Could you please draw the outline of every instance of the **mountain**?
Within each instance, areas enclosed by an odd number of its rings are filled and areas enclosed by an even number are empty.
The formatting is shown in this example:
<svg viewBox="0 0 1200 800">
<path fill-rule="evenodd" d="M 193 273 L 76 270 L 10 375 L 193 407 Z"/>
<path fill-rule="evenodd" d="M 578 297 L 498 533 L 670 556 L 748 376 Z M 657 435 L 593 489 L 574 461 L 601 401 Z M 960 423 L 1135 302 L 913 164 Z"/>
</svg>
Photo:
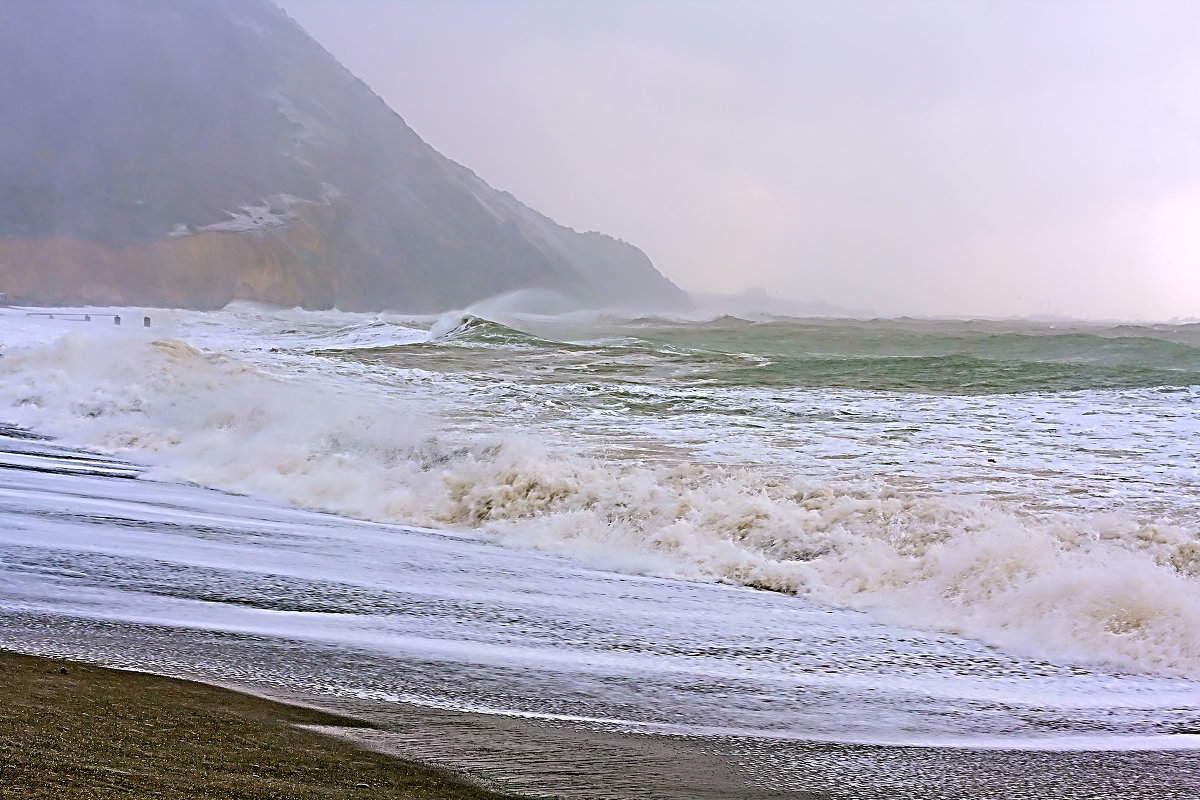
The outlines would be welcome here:
<svg viewBox="0 0 1200 800">
<path fill-rule="evenodd" d="M 461 307 L 481 298 L 522 289 L 549 289 L 577 305 L 681 308 L 691 301 L 634 246 L 598 233 L 579 233 L 557 224 L 432 149 L 384 102 L 268 0 L 4 0 L 0 10 L 0 289 L 13 301 L 48 304 L 129 304 L 219 308 L 235 298 L 321 309 L 433 311 Z"/>
</svg>

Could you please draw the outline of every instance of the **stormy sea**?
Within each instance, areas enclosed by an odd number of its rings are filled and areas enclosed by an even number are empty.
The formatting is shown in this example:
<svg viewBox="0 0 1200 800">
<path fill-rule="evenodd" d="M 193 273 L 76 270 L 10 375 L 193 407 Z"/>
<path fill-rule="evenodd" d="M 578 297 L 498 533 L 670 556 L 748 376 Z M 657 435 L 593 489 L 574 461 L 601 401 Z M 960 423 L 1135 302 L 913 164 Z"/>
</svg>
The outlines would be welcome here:
<svg viewBox="0 0 1200 800">
<path fill-rule="evenodd" d="M 0 309 L 0 647 L 179 675 L 387 714 L 493 720 L 482 743 L 416 732 L 397 721 L 376 745 L 466 771 L 508 790 L 562 797 L 1200 797 L 1200 325 L 1001 321 L 519 313 L 502 300 L 439 316 L 280 310 L 238 303 L 216 313 L 153 309 Z M 671 754 L 711 770 L 700 777 Z"/>
</svg>

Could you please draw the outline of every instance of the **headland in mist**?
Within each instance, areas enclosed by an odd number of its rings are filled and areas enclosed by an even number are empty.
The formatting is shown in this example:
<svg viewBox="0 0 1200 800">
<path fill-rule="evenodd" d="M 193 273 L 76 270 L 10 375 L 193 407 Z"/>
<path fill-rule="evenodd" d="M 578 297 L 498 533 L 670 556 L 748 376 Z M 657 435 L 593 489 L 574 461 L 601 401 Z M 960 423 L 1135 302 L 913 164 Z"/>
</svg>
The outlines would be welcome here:
<svg viewBox="0 0 1200 800">
<path fill-rule="evenodd" d="M 690 307 L 688 296 L 658 272 L 639 248 L 601 233 L 581 233 L 559 225 L 435 151 L 358 78 L 351 74 L 270 0 L 134 0 L 109 4 L 74 0 L 15 0 L 0 7 L 0 100 L 9 121 L 0 132 L 0 289 L 10 301 L 34 304 L 126 304 L 216 309 L 238 299 L 309 308 L 428 311 L 458 308 L 486 297 L 520 290 L 546 290 L 577 306 Z"/>
</svg>

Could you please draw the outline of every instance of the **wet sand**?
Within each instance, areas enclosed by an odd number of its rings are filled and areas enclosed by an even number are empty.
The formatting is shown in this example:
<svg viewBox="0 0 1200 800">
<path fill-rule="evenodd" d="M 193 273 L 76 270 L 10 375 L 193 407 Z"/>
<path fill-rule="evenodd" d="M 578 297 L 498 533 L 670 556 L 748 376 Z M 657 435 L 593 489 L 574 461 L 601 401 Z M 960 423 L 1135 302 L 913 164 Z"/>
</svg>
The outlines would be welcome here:
<svg viewBox="0 0 1200 800">
<path fill-rule="evenodd" d="M 1195 751 L 1090 752 L 1052 752 L 873 746 L 747 738 L 671 736 L 627 733 L 576 724 L 437 710 L 400 704 L 359 703 L 321 704 L 376 723 L 377 729 L 344 729 L 340 734 L 383 752 L 473 776 L 492 788 L 538 796 L 585 799 L 746 800 L 785 798 L 792 800 L 895 800 L 899 798 L 1028 800 L 1054 798 L 1137 798 L 1171 800 L 1200 798 L 1200 768 Z"/>
<path fill-rule="evenodd" d="M 281 704 L 203 684 L 61 660 L 51 660 L 0 652 L 0 798 L 242 798 L 252 800 L 294 797 L 335 799 L 372 797 L 485 800 L 504 799 L 439 769 L 380 755 L 339 738 L 321 734 L 362 728 L 361 721 L 300 707 Z"/>
<path fill-rule="evenodd" d="M 728 736 L 674 736 L 624 731 L 591 724 L 439 709 L 416 704 L 332 696 L 311 690 L 294 691 L 270 665 L 292 659 L 289 670 L 302 662 L 295 642 L 274 642 L 213 633 L 6 614 L 0 642 L 4 647 L 52 652 L 86 652 L 91 660 L 103 660 L 196 678 L 259 696 L 360 720 L 369 728 L 322 724 L 318 730 L 383 753 L 439 769 L 494 791 L 567 800 L 758 800 L 768 798 L 851 800 L 893 800 L 897 798 L 1029 800 L 1062 799 L 1195 800 L 1200 797 L 1200 762 L 1195 751 L 1070 752 L 879 746 Z M 215 670 L 182 669 L 178 665 L 204 651 L 225 663 L 225 678 Z M 310 653 L 305 669 L 319 668 L 321 654 Z M 262 680 L 248 679 L 257 670 Z"/>
</svg>

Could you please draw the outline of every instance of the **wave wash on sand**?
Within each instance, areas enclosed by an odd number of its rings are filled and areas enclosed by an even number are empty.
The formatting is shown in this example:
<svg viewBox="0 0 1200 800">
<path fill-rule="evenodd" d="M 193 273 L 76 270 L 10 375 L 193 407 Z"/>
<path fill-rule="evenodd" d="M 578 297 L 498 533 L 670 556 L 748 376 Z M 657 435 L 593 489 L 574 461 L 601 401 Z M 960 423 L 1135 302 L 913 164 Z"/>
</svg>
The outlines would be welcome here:
<svg viewBox="0 0 1200 800">
<path fill-rule="evenodd" d="M 882 621 L 968 636 L 1011 651 L 1061 662 L 1104 662 L 1123 669 L 1200 676 L 1200 539 L 1193 523 L 1078 510 L 1033 513 L 1009 502 L 916 488 L 843 484 L 807 476 L 786 465 L 672 457 L 612 458 L 517 420 L 488 417 L 487 406 L 472 407 L 472 382 L 417 369 L 381 372 L 368 360 L 331 360 L 329 348 L 439 347 L 421 327 L 341 316 L 242 311 L 213 320 L 179 313 L 165 331 L 49 330 L 30 322 L 0 358 L 0 398 L 6 419 L 64 440 L 149 464 L 155 477 L 209 486 L 364 519 L 465 531 L 503 543 L 567 554 L 596 566 L 639 574 L 758 587 L 866 611 Z M 456 326 L 440 324 L 443 340 Z"/>
</svg>

